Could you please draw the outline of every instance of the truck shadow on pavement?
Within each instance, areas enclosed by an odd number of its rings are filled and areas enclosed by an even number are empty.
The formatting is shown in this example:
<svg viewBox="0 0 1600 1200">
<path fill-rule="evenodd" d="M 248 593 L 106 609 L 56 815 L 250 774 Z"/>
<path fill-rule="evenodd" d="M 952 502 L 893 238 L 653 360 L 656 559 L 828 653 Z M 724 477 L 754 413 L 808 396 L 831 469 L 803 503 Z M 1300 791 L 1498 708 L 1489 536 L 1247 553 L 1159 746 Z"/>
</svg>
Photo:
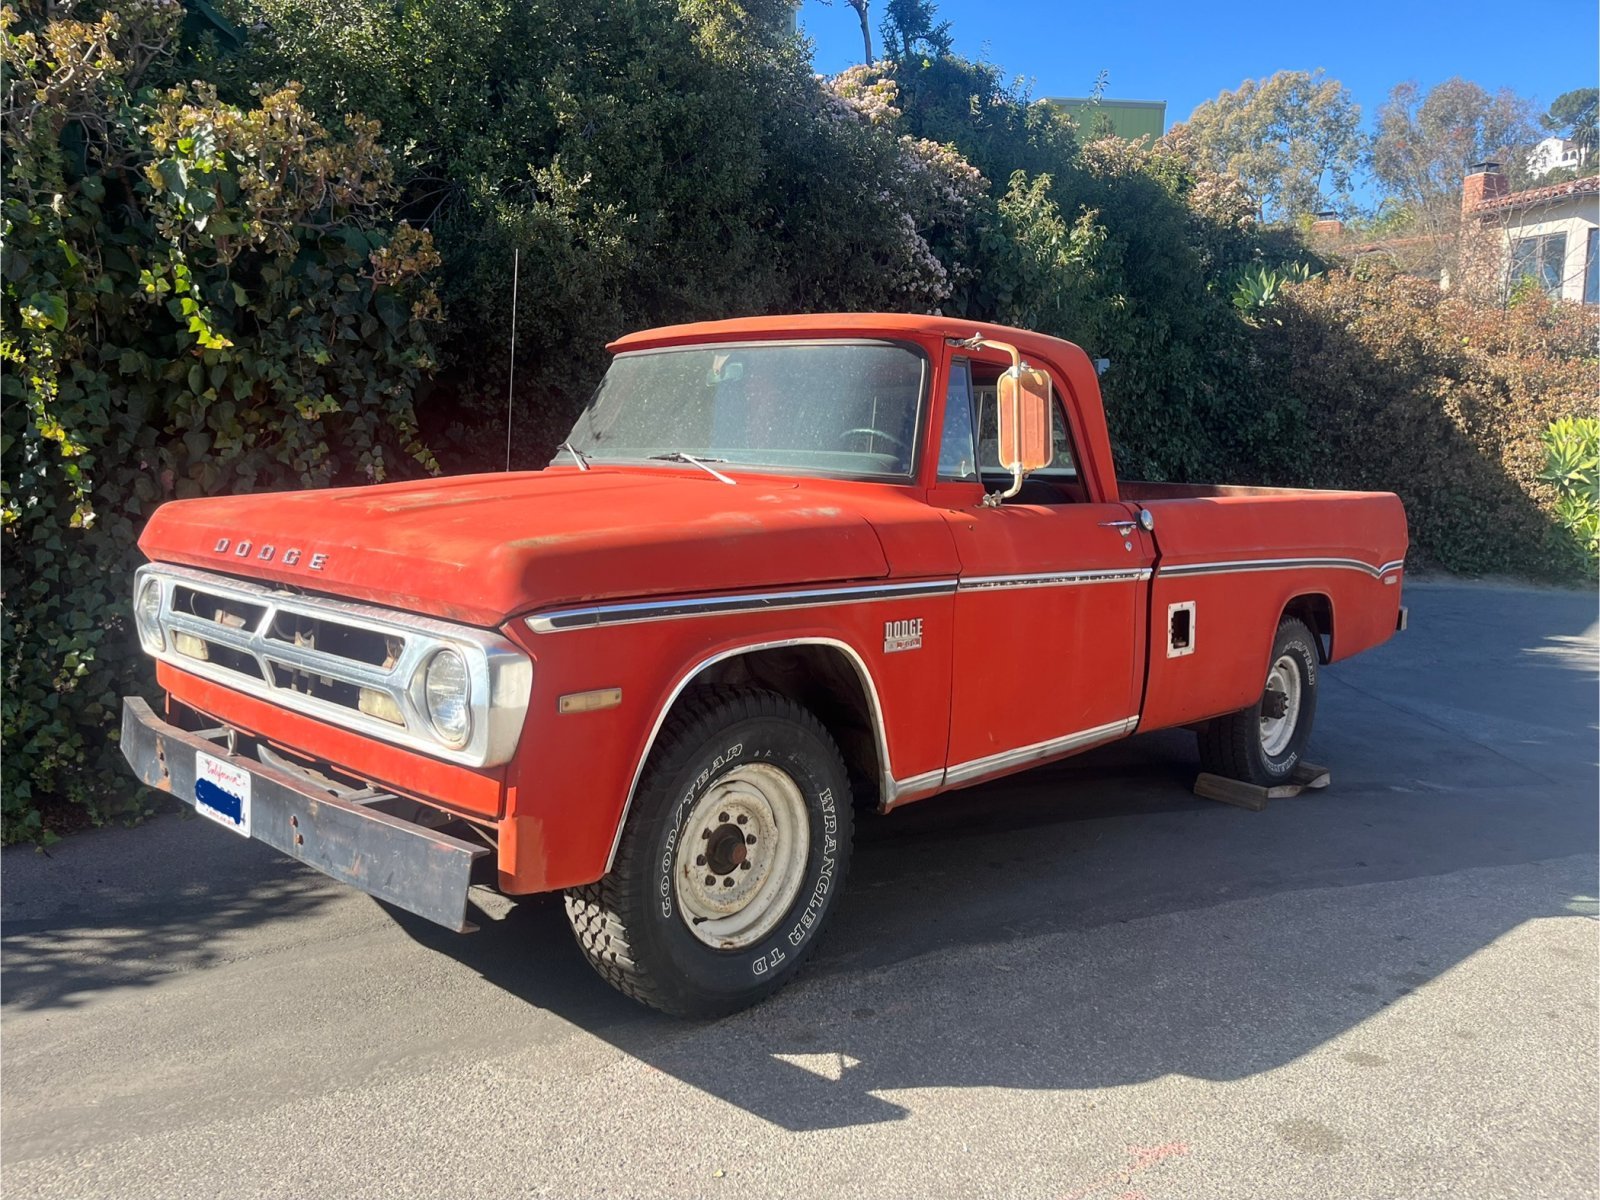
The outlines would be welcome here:
<svg viewBox="0 0 1600 1200">
<path fill-rule="evenodd" d="M 1574 897 L 1591 894 L 1592 871 L 1569 856 L 1540 864 L 1540 887 L 1506 890 L 1486 873 L 1468 903 L 1449 892 L 1430 903 L 1424 886 L 1344 887 L 1342 893 L 1290 892 L 1269 907 L 1223 900 L 1207 910 L 1166 910 L 1159 902 L 1133 905 L 1128 915 L 1088 929 L 1071 909 L 1039 914 L 1026 891 L 990 879 L 979 898 L 963 883 L 928 892 L 854 893 L 820 955 L 796 984 L 755 1009 L 718 1022 L 683 1023 L 641 1009 L 603 985 L 574 950 L 558 899 L 537 897 L 463 942 L 406 918 L 408 932 L 527 1002 L 562 1018 L 664 1074 L 789 1130 L 813 1130 L 897 1120 L 909 1114 L 893 1093 L 927 1087 L 1100 1088 L 1147 1081 L 1169 1074 L 1228 1081 L 1281 1066 L 1339 1037 L 1529 919 L 1572 914 Z M 1012 911 L 1022 926 L 946 929 L 930 951 L 878 938 L 909 920 L 939 922 L 939 907 L 960 911 L 976 902 Z M 862 849 L 858 870 L 893 869 L 899 845 L 888 842 Z M 1133 850 L 1137 838 L 1103 830 L 1096 841 L 1110 851 Z M 1463 1028 L 1455 1036 L 1467 1041 L 1494 1031 Z M 1357 1053 L 1351 1063 L 1383 1065 Z"/>
<path fill-rule="evenodd" d="M 97 993 L 114 988 L 153 986 L 176 971 L 206 968 L 240 953 L 244 933 L 269 922 L 306 920 L 343 893 L 341 887 L 262 844 L 227 835 L 207 820 L 182 813 L 132 829 L 105 829 L 83 834 L 58 849 L 59 858 L 22 846 L 6 850 L 3 937 L 0 941 L 0 973 L 6 1010 L 74 1009 Z"/>
<path fill-rule="evenodd" d="M 1368 1071 L 1388 1062 L 1362 1045 L 1361 1025 L 1527 921 L 1594 913 L 1596 847 L 1593 612 L 1589 597 L 1572 596 L 1564 623 L 1536 638 L 1483 630 L 1479 609 L 1497 597 L 1444 589 L 1419 605 L 1476 633 L 1470 647 L 1398 642 L 1326 673 L 1316 752 L 1334 768 L 1334 786 L 1251 813 L 1196 799 L 1189 791 L 1197 765 L 1191 737 L 1160 733 L 882 817 L 863 817 L 844 903 L 816 958 L 795 985 L 754 1009 L 716 1023 L 682 1023 L 643 1010 L 604 987 L 574 949 L 558 897 L 531 897 L 465 940 L 403 917 L 405 931 L 521 999 L 603 1039 L 649 1067 L 789 1130 L 819 1130 L 901 1119 L 909 1112 L 896 1093 L 943 1087 L 1098 1089 L 1176 1075 L 1230 1081 L 1283 1065 L 1332 1043 L 1329 1070 Z M 1495 1029 L 1455 1028 L 1455 1052 Z"/>
</svg>

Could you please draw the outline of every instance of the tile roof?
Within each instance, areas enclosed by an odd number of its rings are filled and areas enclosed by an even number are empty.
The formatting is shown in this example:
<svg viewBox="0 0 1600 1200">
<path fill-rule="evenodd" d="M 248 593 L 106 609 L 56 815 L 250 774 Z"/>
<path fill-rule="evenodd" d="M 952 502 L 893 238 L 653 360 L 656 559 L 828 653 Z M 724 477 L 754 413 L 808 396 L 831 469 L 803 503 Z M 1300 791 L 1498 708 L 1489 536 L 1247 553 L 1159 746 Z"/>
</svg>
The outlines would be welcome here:
<svg viewBox="0 0 1600 1200">
<path fill-rule="evenodd" d="M 1531 206 L 1556 200 L 1572 195 L 1591 193 L 1600 193 L 1600 174 L 1559 184 L 1516 192 L 1482 201 L 1473 208 L 1473 212 L 1484 212 Z"/>
</svg>

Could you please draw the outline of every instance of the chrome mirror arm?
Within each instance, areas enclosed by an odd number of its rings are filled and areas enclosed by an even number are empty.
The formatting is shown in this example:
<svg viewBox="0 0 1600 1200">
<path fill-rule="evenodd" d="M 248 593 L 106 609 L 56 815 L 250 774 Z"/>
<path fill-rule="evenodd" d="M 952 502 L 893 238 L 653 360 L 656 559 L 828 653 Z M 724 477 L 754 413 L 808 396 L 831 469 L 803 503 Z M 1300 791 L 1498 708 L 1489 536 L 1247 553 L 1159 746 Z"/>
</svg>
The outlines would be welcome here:
<svg viewBox="0 0 1600 1200">
<path fill-rule="evenodd" d="M 1012 359 L 1012 370 L 1019 373 L 1026 367 L 1017 348 L 1011 344 L 987 339 L 979 333 L 974 333 L 971 337 L 964 339 L 946 338 L 947 344 L 955 348 L 974 350 L 990 347 L 1007 351 Z M 1005 500 L 1018 496 L 1024 481 L 1024 473 L 1020 462 L 1012 467 L 1013 480 L 1010 487 L 1003 491 L 985 494 L 981 502 L 982 507 L 998 508 Z"/>
<path fill-rule="evenodd" d="M 1015 497 L 1020 492 L 1024 479 L 1024 474 L 1019 464 L 1013 468 L 1013 480 L 1010 486 L 1005 490 L 985 494 L 981 502 L 982 507 L 998 508 L 1005 500 Z"/>
</svg>

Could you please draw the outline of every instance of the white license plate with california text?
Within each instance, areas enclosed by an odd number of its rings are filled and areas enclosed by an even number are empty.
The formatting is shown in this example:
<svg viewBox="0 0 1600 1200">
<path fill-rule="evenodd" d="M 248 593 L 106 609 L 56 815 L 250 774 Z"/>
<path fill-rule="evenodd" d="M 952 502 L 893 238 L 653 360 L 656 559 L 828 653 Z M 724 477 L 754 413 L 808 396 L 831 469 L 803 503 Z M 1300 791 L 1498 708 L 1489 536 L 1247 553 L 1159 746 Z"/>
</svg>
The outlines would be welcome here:
<svg viewBox="0 0 1600 1200">
<path fill-rule="evenodd" d="M 198 812 L 246 837 L 251 835 L 251 777 L 248 771 L 202 752 L 196 752 L 195 805 Z"/>
</svg>

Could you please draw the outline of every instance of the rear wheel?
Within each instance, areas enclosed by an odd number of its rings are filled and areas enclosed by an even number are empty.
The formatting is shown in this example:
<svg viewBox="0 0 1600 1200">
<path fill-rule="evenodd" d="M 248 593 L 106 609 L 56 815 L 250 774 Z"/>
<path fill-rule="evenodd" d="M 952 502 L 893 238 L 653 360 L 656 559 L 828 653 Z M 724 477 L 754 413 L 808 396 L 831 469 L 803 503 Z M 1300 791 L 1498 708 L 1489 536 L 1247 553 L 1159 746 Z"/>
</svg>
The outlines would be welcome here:
<svg viewBox="0 0 1600 1200">
<path fill-rule="evenodd" d="M 679 1016 L 713 1016 L 751 1005 L 790 981 L 812 951 L 842 887 L 850 850 L 852 808 L 847 772 L 836 744 L 813 714 L 782 695 L 756 689 L 717 687 L 692 692 L 665 724 L 642 777 L 611 873 L 597 883 L 567 891 L 566 910 L 585 956 L 606 980 L 640 1002 Z"/>
<path fill-rule="evenodd" d="M 1317 640 L 1300 618 L 1283 617 L 1277 629 L 1262 695 L 1253 706 L 1205 723 L 1198 732 L 1199 752 L 1204 770 L 1264 787 L 1287 783 L 1300 761 L 1313 728 L 1318 684 Z"/>
</svg>

